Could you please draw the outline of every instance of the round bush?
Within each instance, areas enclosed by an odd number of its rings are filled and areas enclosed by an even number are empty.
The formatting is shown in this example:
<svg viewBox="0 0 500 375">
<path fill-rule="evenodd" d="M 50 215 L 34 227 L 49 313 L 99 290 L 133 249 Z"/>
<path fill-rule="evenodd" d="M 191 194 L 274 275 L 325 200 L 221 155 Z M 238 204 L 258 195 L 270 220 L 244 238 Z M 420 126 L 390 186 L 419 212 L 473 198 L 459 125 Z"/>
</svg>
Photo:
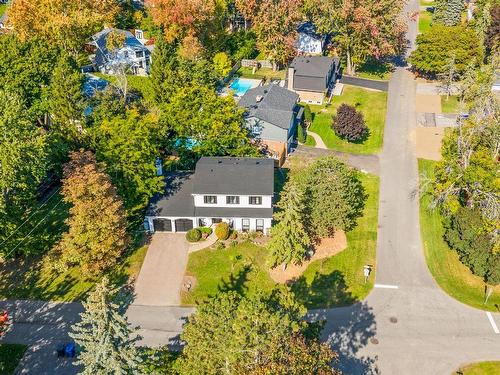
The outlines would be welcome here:
<svg viewBox="0 0 500 375">
<path fill-rule="evenodd" d="M 218 239 L 223 240 L 225 240 L 229 238 L 230 232 L 229 224 L 224 222 L 220 222 L 222 223 L 218 223 L 215 229 L 215 233 Z"/>
<path fill-rule="evenodd" d="M 360 141 L 367 135 L 368 129 L 365 124 L 363 114 L 359 112 L 352 106 L 343 103 L 337 110 L 337 114 L 334 117 L 332 127 L 334 131 L 339 137 L 347 139 L 349 141 Z"/>
<path fill-rule="evenodd" d="M 199 229 L 195 228 L 190 230 L 186 233 L 186 237 L 187 241 L 192 242 L 197 242 L 201 239 L 202 235 L 201 231 Z"/>
</svg>

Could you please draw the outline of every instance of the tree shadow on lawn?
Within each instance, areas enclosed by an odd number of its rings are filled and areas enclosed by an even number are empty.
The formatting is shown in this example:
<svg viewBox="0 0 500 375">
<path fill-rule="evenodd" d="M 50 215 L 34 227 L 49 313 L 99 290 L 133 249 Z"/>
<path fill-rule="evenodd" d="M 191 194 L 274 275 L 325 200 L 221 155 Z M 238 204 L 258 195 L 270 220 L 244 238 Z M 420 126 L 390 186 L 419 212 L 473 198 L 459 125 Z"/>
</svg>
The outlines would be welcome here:
<svg viewBox="0 0 500 375">
<path fill-rule="evenodd" d="M 236 273 L 232 272 L 229 277 L 229 281 L 222 279 L 220 285 L 218 285 L 218 291 L 222 293 L 231 291 L 235 291 L 242 296 L 245 295 L 249 288 L 245 285 L 248 280 L 248 276 L 252 269 L 252 264 L 245 264 L 242 269 L 238 270 Z"/>
</svg>

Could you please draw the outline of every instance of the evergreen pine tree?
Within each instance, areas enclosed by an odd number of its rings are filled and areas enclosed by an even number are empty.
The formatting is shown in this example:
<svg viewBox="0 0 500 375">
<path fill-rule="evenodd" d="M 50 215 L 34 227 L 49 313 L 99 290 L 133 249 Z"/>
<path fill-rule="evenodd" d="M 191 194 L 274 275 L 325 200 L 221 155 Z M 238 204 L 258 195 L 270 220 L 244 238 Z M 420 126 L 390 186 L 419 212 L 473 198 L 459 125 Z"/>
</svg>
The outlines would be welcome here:
<svg viewBox="0 0 500 375">
<path fill-rule="evenodd" d="M 273 267 L 281 264 L 285 267 L 290 263 L 300 263 L 305 257 L 308 246 L 312 243 L 304 224 L 304 213 L 305 209 L 304 198 L 304 193 L 294 181 L 289 181 L 285 187 L 278 205 L 279 211 L 275 213 L 274 218 L 278 223 L 271 229 L 271 240 L 269 244 L 270 254 L 270 261 Z"/>
<path fill-rule="evenodd" d="M 161 33 L 155 44 L 155 47 L 152 58 L 151 75 L 151 79 L 155 97 L 157 104 L 166 103 L 174 92 L 177 86 L 174 82 L 176 80 L 177 62 L 175 46 L 174 44 L 166 42 L 162 34 Z"/>
<path fill-rule="evenodd" d="M 101 282 L 97 284 L 96 289 L 90 293 L 87 299 L 83 304 L 85 311 L 80 315 L 81 321 L 73 326 L 70 335 L 81 349 L 76 365 L 83 365 L 84 369 L 82 375 L 112 374 L 137 374 L 141 360 L 135 342 L 136 338 L 132 338 L 133 331 L 125 319 L 120 313 L 117 304 L 113 302 L 112 297 L 113 292 L 110 288 L 108 279 L 104 277 Z"/>
<path fill-rule="evenodd" d="M 434 8 L 433 22 L 442 24 L 446 26 L 455 26 L 460 22 L 461 18 L 461 14 L 464 8 L 464 4 L 463 0 L 438 0 Z"/>
<path fill-rule="evenodd" d="M 84 76 L 80 73 L 74 60 L 69 54 L 63 53 L 59 59 L 55 67 L 48 92 L 48 100 L 50 113 L 53 121 L 65 137 L 72 139 L 79 134 L 82 130 L 83 113 L 86 105 L 83 90 Z"/>
</svg>

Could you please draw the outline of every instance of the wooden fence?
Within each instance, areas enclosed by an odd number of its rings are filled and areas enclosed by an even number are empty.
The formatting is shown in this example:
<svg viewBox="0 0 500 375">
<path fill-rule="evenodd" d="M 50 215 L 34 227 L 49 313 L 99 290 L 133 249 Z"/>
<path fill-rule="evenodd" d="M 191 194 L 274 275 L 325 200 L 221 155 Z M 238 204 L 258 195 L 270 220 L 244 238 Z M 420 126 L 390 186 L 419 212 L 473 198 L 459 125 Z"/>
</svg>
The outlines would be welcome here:
<svg viewBox="0 0 500 375">
<path fill-rule="evenodd" d="M 267 68 L 274 69 L 275 67 L 274 63 L 268 60 L 260 60 L 246 59 L 242 59 L 241 62 L 241 66 L 246 67 L 252 67 L 257 66 L 260 68 Z"/>
</svg>

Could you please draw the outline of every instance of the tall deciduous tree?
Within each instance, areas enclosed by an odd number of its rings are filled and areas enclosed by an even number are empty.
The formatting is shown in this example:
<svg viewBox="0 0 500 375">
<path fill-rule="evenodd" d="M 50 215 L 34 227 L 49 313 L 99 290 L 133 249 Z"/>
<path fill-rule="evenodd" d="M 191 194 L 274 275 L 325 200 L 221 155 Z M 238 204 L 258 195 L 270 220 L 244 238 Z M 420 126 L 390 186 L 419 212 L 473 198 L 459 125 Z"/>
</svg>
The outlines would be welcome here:
<svg viewBox="0 0 500 375">
<path fill-rule="evenodd" d="M 290 366 L 292 375 L 300 373 L 299 368 L 326 368 L 326 357 L 333 357 L 332 352 L 328 355 L 317 356 L 317 343 L 311 344 L 312 350 L 308 350 L 307 345 L 295 344 L 291 340 L 297 340 L 303 343 L 302 332 L 306 325 L 301 319 L 306 310 L 302 306 L 297 304 L 290 292 L 280 289 L 269 295 L 261 293 L 246 297 L 242 297 L 235 292 L 222 293 L 200 305 L 184 327 L 181 337 L 186 343 L 178 367 L 182 374 L 200 374 L 223 373 L 234 374 L 273 373 L 271 370 Z M 290 348 L 290 352 L 281 356 L 278 348 L 282 345 Z M 300 351 L 305 351 L 304 356 L 300 355 Z M 304 371 L 309 374 L 316 372 Z M 323 372 L 328 375 L 333 372 Z"/>
<path fill-rule="evenodd" d="M 52 255 L 56 266 L 64 269 L 72 265 L 79 265 L 82 272 L 89 276 L 96 275 L 114 265 L 117 259 L 127 247 L 129 240 L 126 230 L 127 224 L 123 207 L 109 176 L 100 170 L 93 154 L 88 151 L 70 152 L 70 160 L 64 167 L 63 191 L 64 200 L 71 204 L 70 215 L 66 222 L 69 229 L 63 236 Z"/>
<path fill-rule="evenodd" d="M 303 261 L 306 256 L 306 252 L 311 243 L 306 227 L 307 223 L 305 211 L 304 193 L 298 185 L 292 179 L 286 184 L 281 196 L 278 206 L 279 211 L 274 214 L 274 220 L 278 223 L 271 229 L 271 240 L 268 246 L 270 252 L 269 256 L 271 265 L 274 266 L 281 264 L 285 267 L 292 262 L 297 264 Z"/>
<path fill-rule="evenodd" d="M 332 236 L 336 230 L 350 230 L 356 225 L 356 221 L 362 214 L 366 197 L 365 192 L 358 175 L 357 171 L 349 167 L 335 157 L 326 157 L 317 160 L 306 169 L 302 179 L 303 187 L 308 198 L 307 207 L 310 217 L 309 227 L 313 235 L 320 237 Z"/>
<path fill-rule="evenodd" d="M 112 24 L 119 9 L 118 0 L 60 0 L 56 1 L 50 0 L 15 0 L 9 10 L 9 21 L 12 25 L 16 34 L 22 39 L 30 39 L 36 37 L 43 39 L 44 44 L 56 45 L 65 50 L 75 53 L 79 51 L 90 36 L 101 29 L 107 23 Z"/>
<path fill-rule="evenodd" d="M 295 45 L 297 38 L 297 28 L 302 16 L 300 10 L 303 0 L 262 0 L 258 6 L 258 10 L 253 18 L 252 28 L 256 35 L 258 49 L 265 54 L 267 58 L 275 62 L 279 65 L 285 65 L 291 57 L 295 56 Z"/>
<path fill-rule="evenodd" d="M 108 279 L 104 277 L 96 286 L 95 290 L 90 293 L 87 299 L 83 304 L 85 311 L 80 314 L 81 321 L 72 326 L 72 330 L 69 334 L 80 347 L 81 351 L 75 364 L 83 366 L 82 374 L 86 375 L 103 374 L 130 374 L 139 373 L 141 360 L 133 337 L 133 332 L 126 320 L 119 311 L 118 306 L 112 299 L 113 290 L 110 288 Z"/>
<path fill-rule="evenodd" d="M 445 72 L 449 59 L 454 56 L 456 70 L 458 74 L 462 74 L 470 64 L 479 65 L 483 57 L 483 51 L 476 34 L 473 29 L 462 26 L 455 26 L 449 27 L 441 25 L 434 25 L 428 32 L 421 34 L 417 37 L 417 48 L 412 53 L 409 59 L 410 62 L 416 70 L 424 74 L 431 75 L 437 75 Z"/>
<path fill-rule="evenodd" d="M 405 1 L 381 0 L 305 0 L 304 11 L 313 21 L 320 33 L 333 35 L 334 45 L 338 48 L 341 55 L 345 60 L 348 73 L 354 74 L 358 66 L 366 61 L 369 56 L 378 59 L 396 53 L 401 47 L 405 25 L 400 15 Z"/>
<path fill-rule="evenodd" d="M 34 126 L 27 113 L 19 97 L 7 94 L 0 89 L 0 241 L 9 235 L 14 225 L 23 214 L 32 204 L 36 195 L 36 188 L 45 175 L 47 167 L 47 161 L 46 138 L 40 129 Z M 0 255 L 4 249 L 0 249 Z"/>
<path fill-rule="evenodd" d="M 433 18 L 433 22 L 437 24 L 442 24 L 446 26 L 453 26 L 457 25 L 460 21 L 462 12 L 464 8 L 464 1 L 460 0 L 437 0 L 434 9 Z"/>
<path fill-rule="evenodd" d="M 133 215 L 145 207 L 152 195 L 163 190 L 163 178 L 156 173 L 155 160 L 159 156 L 158 123 L 157 118 L 153 115 L 140 116 L 136 110 L 130 110 L 125 115 L 106 120 L 96 129 L 96 140 L 97 158 L 105 162 L 108 174 L 110 175 L 119 194 L 122 198 L 129 215 Z"/>
<path fill-rule="evenodd" d="M 194 141 L 193 152 L 198 155 L 211 156 L 252 156 L 257 155 L 257 148 L 249 142 L 248 131 L 243 126 L 243 111 L 237 107 L 231 97 L 219 97 L 214 89 L 204 86 L 193 86 L 180 88 L 167 105 L 163 106 L 162 122 L 164 126 L 163 132 L 172 131 L 180 138 L 188 138 Z"/>
</svg>

